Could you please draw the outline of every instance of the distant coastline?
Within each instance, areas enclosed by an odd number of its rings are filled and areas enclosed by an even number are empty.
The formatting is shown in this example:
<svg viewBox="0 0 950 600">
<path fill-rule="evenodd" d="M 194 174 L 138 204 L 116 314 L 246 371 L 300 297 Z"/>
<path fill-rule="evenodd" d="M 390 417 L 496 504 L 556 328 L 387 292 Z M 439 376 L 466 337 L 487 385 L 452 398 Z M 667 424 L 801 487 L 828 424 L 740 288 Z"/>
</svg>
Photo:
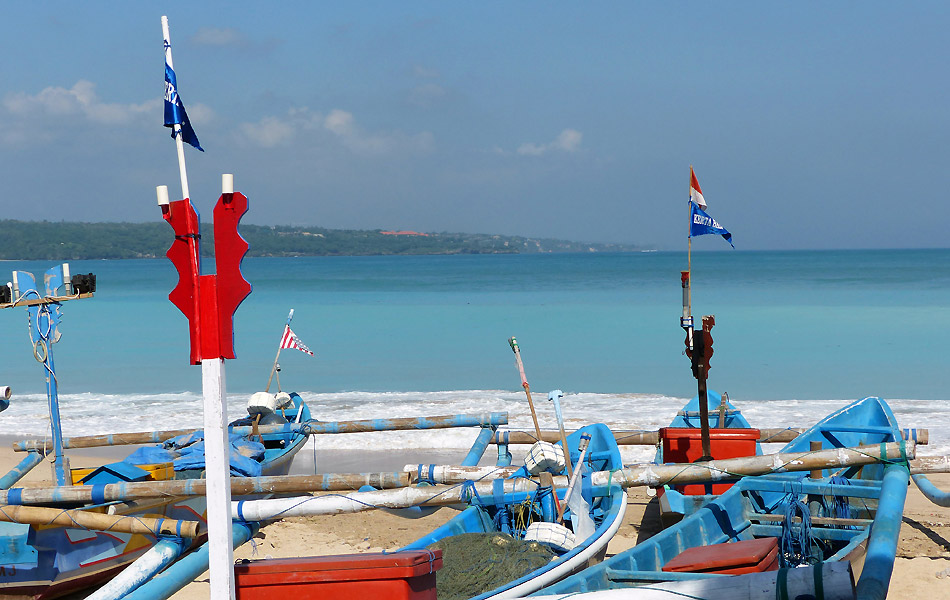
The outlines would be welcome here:
<svg viewBox="0 0 950 600">
<path fill-rule="evenodd" d="M 380 230 L 347 230 L 283 226 L 241 225 L 240 232 L 250 246 L 247 257 L 415 255 L 563 253 L 568 252 L 639 252 L 650 249 L 633 245 L 578 242 L 554 239 L 485 234 Z M 0 260 L 83 260 L 163 257 L 173 241 L 172 230 L 164 223 L 90 223 L 0 220 Z M 202 255 L 211 256 L 213 235 L 212 224 L 202 224 Z"/>
</svg>

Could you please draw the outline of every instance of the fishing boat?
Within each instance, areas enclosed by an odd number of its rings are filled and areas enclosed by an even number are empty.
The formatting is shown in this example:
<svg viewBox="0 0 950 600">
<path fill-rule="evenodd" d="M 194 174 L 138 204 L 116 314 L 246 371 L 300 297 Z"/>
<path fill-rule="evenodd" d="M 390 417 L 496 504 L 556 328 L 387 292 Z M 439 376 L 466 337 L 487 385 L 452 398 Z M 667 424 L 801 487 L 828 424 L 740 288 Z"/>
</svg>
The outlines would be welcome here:
<svg viewBox="0 0 950 600">
<path fill-rule="evenodd" d="M 582 427 L 567 437 L 567 444 L 579 483 L 576 493 L 585 501 L 579 504 L 587 508 L 586 516 L 573 511 L 577 506 L 572 502 L 563 511 L 561 520 L 572 535 L 581 531 L 581 523 L 586 520 L 593 531 L 572 544 L 561 545 L 536 568 L 509 581 L 466 594 L 465 597 L 481 599 L 523 596 L 578 571 L 603 558 L 607 544 L 619 528 L 626 508 L 626 492 L 618 486 L 604 497 L 594 498 L 589 496 L 589 476 L 581 471 L 611 471 L 622 467 L 620 454 L 613 433 L 603 423 Z M 495 485 L 500 492 L 487 496 L 473 495 L 464 510 L 445 524 L 401 550 L 419 550 L 442 545 L 444 567 L 437 577 L 442 578 L 460 552 L 465 553 L 465 541 L 461 547 L 444 545 L 451 538 L 465 534 L 480 534 L 489 538 L 494 534 L 502 534 L 521 541 L 529 529 L 539 530 L 558 521 L 558 506 L 564 503 L 566 489 L 558 489 L 555 496 L 551 487 L 539 486 L 532 492 L 504 493 L 503 487 Z M 506 479 L 530 477 L 526 467 L 521 467 Z M 581 462 L 581 440 L 589 435 L 590 440 Z M 443 593 L 441 578 L 439 598 L 450 597 Z M 506 543 L 510 538 L 496 538 L 496 543 Z"/>
<path fill-rule="evenodd" d="M 54 598 L 105 581 L 154 547 L 161 536 L 173 538 L 178 554 L 204 537 L 206 496 L 162 497 L 144 501 L 105 500 L 104 491 L 109 484 L 177 479 L 200 479 L 204 477 L 204 439 L 200 430 L 95 436 L 87 446 L 149 443 L 122 460 L 89 468 L 71 469 L 65 450 L 82 445 L 78 439 L 63 438 L 53 346 L 60 338 L 61 305 L 67 301 L 92 297 L 95 287 L 95 275 L 71 275 L 67 263 L 46 271 L 41 286 L 30 272 L 16 271 L 1 308 L 25 307 L 28 312 L 33 353 L 44 369 L 50 414 L 51 439 L 17 442 L 15 449 L 26 453 L 26 458 L 0 481 L 4 517 L 0 526 L 0 596 Z M 286 475 L 294 457 L 307 440 L 309 431 L 293 425 L 311 421 L 310 410 L 298 394 L 256 393 L 248 404 L 249 415 L 228 427 L 231 473 L 239 476 Z M 33 489 L 12 487 L 33 468 L 48 459 L 53 463 L 52 497 L 41 506 L 23 506 Z M 71 500 L 77 487 L 87 487 L 91 493 L 84 501 Z"/>
<path fill-rule="evenodd" d="M 4 550 L 0 554 L 0 595 L 46 599 L 85 589 L 108 580 L 142 555 L 158 541 L 159 535 L 0 522 L 0 542 Z M 91 468 L 70 470 L 73 485 L 99 487 L 111 483 L 196 478 L 203 476 L 202 434 L 198 431 L 176 436 L 161 444 L 139 448 L 124 460 Z M 286 432 L 245 435 L 232 432 L 249 424 L 250 419 L 245 418 L 231 423 L 232 475 L 287 475 L 294 457 L 309 437 L 305 430 L 288 428 Z M 199 531 L 204 529 L 206 508 L 204 495 L 151 501 L 101 502 L 78 506 L 65 502 L 56 503 L 58 509 L 75 509 L 94 514 L 155 518 L 200 523 Z M 286 394 L 290 402 L 272 415 L 269 424 L 303 422 L 310 421 L 310 410 L 298 394 Z M 185 548 L 202 541 L 203 535 L 185 542 Z M 7 490 L 7 501 L 15 490 Z"/>
<path fill-rule="evenodd" d="M 537 592 L 537 597 L 637 588 L 647 597 L 682 597 L 683 593 L 708 598 L 779 598 L 793 566 L 813 566 L 814 580 L 810 595 L 821 597 L 821 576 L 832 567 L 851 583 L 856 579 L 856 594 L 859 599 L 883 599 L 887 591 L 895 555 L 909 475 L 906 459 L 831 471 L 813 471 L 807 475 L 790 472 L 743 478 L 720 496 L 671 527 L 624 552 Z M 787 445 L 783 453 L 903 441 L 891 408 L 880 398 L 867 398 L 834 412 Z M 767 577 L 775 571 L 766 595 L 739 595 L 740 579 L 723 586 L 717 579 L 726 575 Z M 845 595 L 851 598 L 855 590 L 851 588 Z M 718 585 L 720 596 L 711 592 Z"/>
<path fill-rule="evenodd" d="M 717 459 L 761 455 L 760 431 L 752 428 L 741 412 L 730 403 L 726 394 L 721 395 L 714 391 L 707 389 L 706 397 L 711 457 Z M 659 429 L 659 441 L 654 462 L 658 464 L 693 462 L 701 457 L 701 414 L 699 408 L 699 397 L 695 396 L 679 411 L 668 427 Z M 697 510 L 731 487 L 735 480 L 727 480 L 695 484 L 667 485 L 656 490 L 662 524 L 668 526 Z"/>
</svg>

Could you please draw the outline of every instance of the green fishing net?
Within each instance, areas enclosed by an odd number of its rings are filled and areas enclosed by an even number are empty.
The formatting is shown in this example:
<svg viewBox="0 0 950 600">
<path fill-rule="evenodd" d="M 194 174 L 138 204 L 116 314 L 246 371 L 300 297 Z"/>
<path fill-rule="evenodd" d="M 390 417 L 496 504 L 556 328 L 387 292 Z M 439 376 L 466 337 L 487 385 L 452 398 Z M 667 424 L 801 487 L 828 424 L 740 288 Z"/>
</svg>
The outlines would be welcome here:
<svg viewBox="0 0 950 600">
<path fill-rule="evenodd" d="M 491 590 L 516 579 L 548 563 L 556 556 L 550 548 L 536 542 L 526 542 L 501 533 L 466 533 L 445 538 L 431 545 L 429 549 L 442 549 L 443 566 L 437 573 L 437 597 L 441 600 L 455 600 L 468 599 Z"/>
</svg>

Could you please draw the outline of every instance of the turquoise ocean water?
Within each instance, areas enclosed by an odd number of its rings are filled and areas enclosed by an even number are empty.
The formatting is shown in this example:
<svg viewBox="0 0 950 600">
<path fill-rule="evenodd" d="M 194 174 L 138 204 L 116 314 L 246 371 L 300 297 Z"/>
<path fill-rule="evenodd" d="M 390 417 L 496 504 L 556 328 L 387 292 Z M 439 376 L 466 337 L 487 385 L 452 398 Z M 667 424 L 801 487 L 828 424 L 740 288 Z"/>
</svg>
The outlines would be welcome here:
<svg viewBox="0 0 950 600">
<path fill-rule="evenodd" d="M 289 308 L 296 310 L 292 328 L 317 357 L 286 349 L 281 356 L 281 387 L 307 393 L 322 419 L 355 418 L 509 410 L 516 425 L 529 417 L 507 337 L 515 334 L 520 342 L 528 379 L 538 400 L 555 388 L 564 390 L 566 415 L 573 421 L 598 420 L 645 428 L 666 424 L 696 388 L 683 349 L 679 271 L 687 266 L 685 252 L 617 254 L 262 258 L 244 260 L 243 272 L 255 289 L 235 315 L 237 359 L 226 364 L 232 416 L 240 414 L 247 395 L 264 387 Z M 891 401 L 905 426 L 928 426 L 938 435 L 933 450 L 950 450 L 950 369 L 946 368 L 950 250 L 721 252 L 693 254 L 693 313 L 716 315 L 710 387 L 728 394 L 758 426 L 805 425 L 850 400 L 875 394 Z M 188 365 L 187 320 L 166 298 L 178 277 L 169 261 L 72 261 L 71 272 L 95 272 L 99 281 L 96 298 L 65 303 L 61 339 L 54 349 L 66 433 L 157 429 L 200 424 L 201 368 Z M 0 425 L 7 434 L 39 434 L 46 428 L 43 372 L 31 355 L 24 309 L 0 310 L 0 384 L 13 387 L 12 407 L 0 415 Z M 52 262 L 6 261 L 0 267 L 43 273 Z M 450 432 L 419 444 L 466 445 Z"/>
</svg>

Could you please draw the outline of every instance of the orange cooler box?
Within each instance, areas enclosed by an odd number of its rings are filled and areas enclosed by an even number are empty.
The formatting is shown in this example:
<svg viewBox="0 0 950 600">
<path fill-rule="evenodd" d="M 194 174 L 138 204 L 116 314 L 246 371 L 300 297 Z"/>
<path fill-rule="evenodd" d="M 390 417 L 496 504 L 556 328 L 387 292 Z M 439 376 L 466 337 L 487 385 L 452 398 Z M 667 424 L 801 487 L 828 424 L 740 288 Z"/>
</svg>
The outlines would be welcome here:
<svg viewBox="0 0 950 600">
<path fill-rule="evenodd" d="M 710 452 L 715 460 L 751 456 L 756 455 L 756 443 L 761 435 L 759 429 L 710 428 Z M 659 435 L 662 441 L 663 459 L 665 463 L 691 463 L 700 458 L 702 454 L 701 428 L 679 428 L 667 427 L 659 429 Z M 733 483 L 694 484 L 676 485 L 675 489 L 686 495 L 723 494 Z"/>
<path fill-rule="evenodd" d="M 770 537 L 689 548 L 672 559 L 661 569 L 666 572 L 686 572 L 734 575 L 779 570 L 778 551 L 778 538 Z"/>
<path fill-rule="evenodd" d="M 254 560 L 234 566 L 236 593 L 237 600 L 261 600 L 277 598 L 304 600 L 340 597 L 349 600 L 436 600 L 436 573 L 442 566 L 442 550 L 390 552 L 295 558 Z"/>
</svg>

